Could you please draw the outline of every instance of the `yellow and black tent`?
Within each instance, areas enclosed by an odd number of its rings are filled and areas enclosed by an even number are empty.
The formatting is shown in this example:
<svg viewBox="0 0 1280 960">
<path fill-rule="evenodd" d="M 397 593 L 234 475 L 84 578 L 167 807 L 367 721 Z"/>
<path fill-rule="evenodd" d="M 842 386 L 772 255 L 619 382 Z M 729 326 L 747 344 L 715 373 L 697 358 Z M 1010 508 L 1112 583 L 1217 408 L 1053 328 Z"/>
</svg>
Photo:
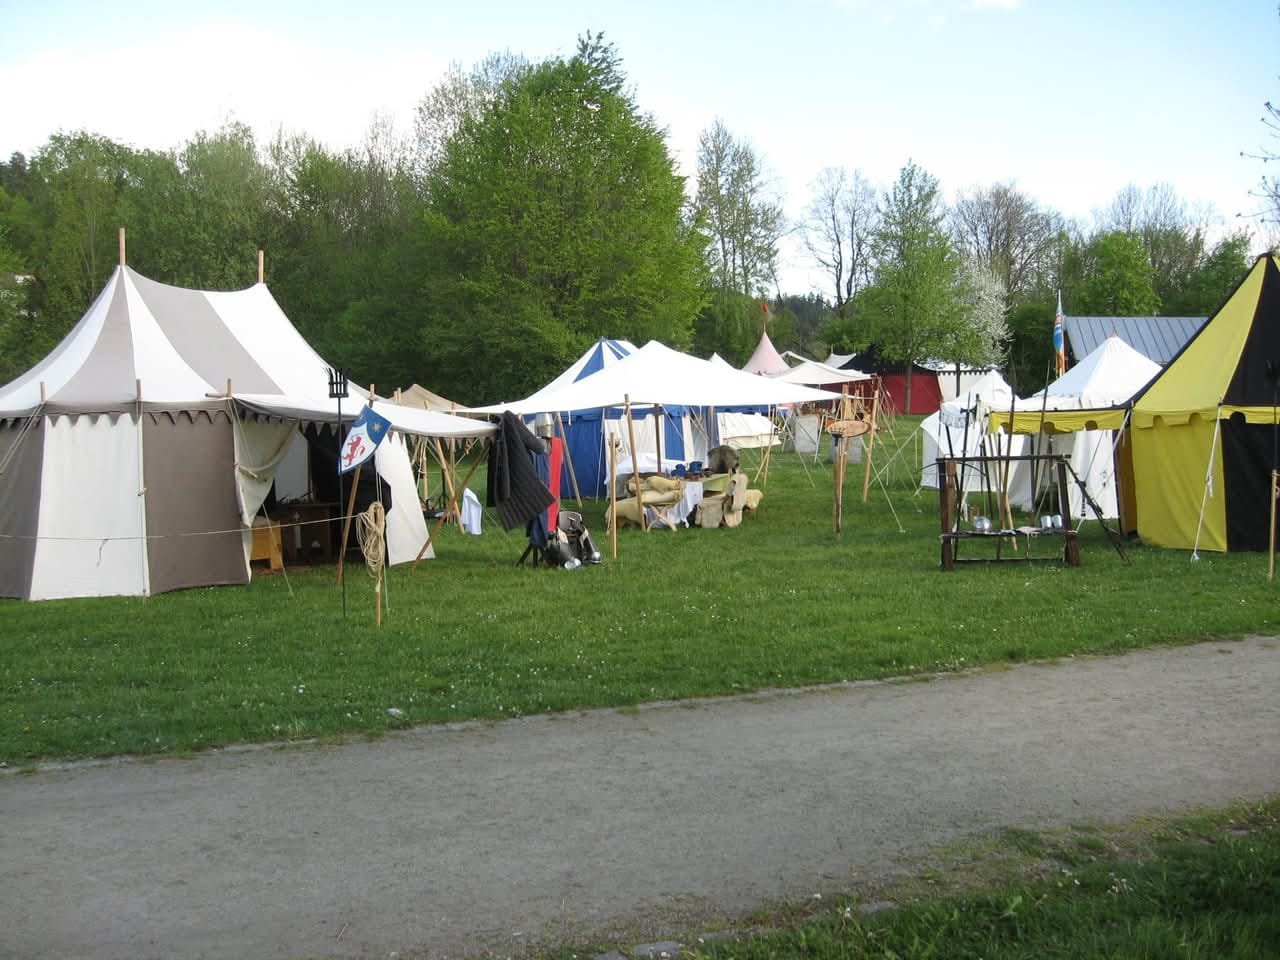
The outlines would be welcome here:
<svg viewBox="0 0 1280 960">
<path fill-rule="evenodd" d="M 1261 256 L 1232 295 L 1147 387 L 1132 400 L 1131 428 L 1139 532 L 1145 542 L 1160 546 L 1230 551 L 1267 549 L 1269 532 L 1271 473 L 1276 467 L 1280 382 L 1280 267 L 1273 255 Z"/>
<path fill-rule="evenodd" d="M 1228 299 L 1157 376 L 1122 407 L 1037 412 L 1019 409 L 1012 418 L 1012 430 L 1023 433 L 1129 428 L 1116 451 L 1123 498 L 1136 502 L 1136 528 L 1145 543 L 1163 547 L 1228 551 L 1267 550 L 1269 533 L 1271 480 L 1280 445 L 1280 268 L 1274 255 L 1261 256 Z M 994 413 L 988 429 L 1008 428 L 1009 414 Z"/>
</svg>

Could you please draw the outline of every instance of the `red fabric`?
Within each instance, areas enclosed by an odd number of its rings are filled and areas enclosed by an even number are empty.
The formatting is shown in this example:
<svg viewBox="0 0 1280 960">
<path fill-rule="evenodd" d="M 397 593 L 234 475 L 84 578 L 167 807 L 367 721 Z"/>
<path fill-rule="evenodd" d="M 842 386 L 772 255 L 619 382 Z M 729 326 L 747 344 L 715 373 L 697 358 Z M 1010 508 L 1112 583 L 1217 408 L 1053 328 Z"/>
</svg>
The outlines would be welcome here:
<svg viewBox="0 0 1280 960">
<path fill-rule="evenodd" d="M 557 529 L 558 513 L 558 507 L 560 496 L 561 472 L 564 454 L 564 447 L 563 438 L 555 437 L 550 440 L 551 446 L 549 468 L 550 479 L 548 486 L 556 500 L 548 509 L 548 530 L 553 531 Z"/>
<path fill-rule="evenodd" d="M 883 387 L 897 412 L 911 414 L 931 414 L 939 409 L 942 398 L 937 374 L 927 370 L 917 369 L 912 372 L 911 385 L 911 410 L 905 409 L 906 390 L 905 383 L 905 374 L 899 373 L 886 374 L 882 376 Z"/>
</svg>

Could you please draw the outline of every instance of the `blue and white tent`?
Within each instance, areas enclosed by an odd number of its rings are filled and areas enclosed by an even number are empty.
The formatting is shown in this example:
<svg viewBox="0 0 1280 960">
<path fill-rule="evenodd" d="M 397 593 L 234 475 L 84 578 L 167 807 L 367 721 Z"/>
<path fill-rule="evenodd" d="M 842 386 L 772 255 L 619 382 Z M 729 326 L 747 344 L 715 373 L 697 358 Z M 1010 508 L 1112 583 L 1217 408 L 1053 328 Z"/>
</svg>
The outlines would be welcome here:
<svg viewBox="0 0 1280 960">
<path fill-rule="evenodd" d="M 642 464 L 656 454 L 654 416 L 659 410 L 662 418 L 662 464 L 654 467 L 664 469 L 671 462 L 705 459 L 707 433 L 694 423 L 703 413 L 715 410 L 767 409 L 785 404 L 829 401 L 839 395 L 718 366 L 652 341 L 597 371 L 554 388 L 550 385 L 524 400 L 478 408 L 480 412 L 512 411 L 528 417 L 541 412 L 561 412 L 580 489 L 586 495 L 600 495 L 607 490 L 607 449 L 603 438 L 611 433 L 619 436 L 630 459 L 630 438 L 622 421 L 624 402 L 631 402 L 636 429 L 636 455 Z M 594 430 L 585 427 L 582 441 L 575 438 L 575 428 L 584 423 L 596 425 Z"/>
<path fill-rule="evenodd" d="M 596 374 L 609 370 L 620 361 L 637 352 L 637 348 L 627 340 L 600 338 L 563 372 L 538 391 L 517 403 L 500 403 L 478 408 L 482 412 L 498 412 L 509 409 L 520 413 L 531 422 L 534 412 L 558 412 L 556 435 L 564 437 L 567 456 L 562 472 L 560 490 L 566 494 L 573 490 L 574 478 L 582 495 L 593 497 L 607 494 L 608 448 L 604 438 L 610 434 L 621 435 L 625 430 L 622 406 L 564 410 L 548 404 L 566 388 Z M 705 457 L 706 444 L 696 442 L 699 435 L 684 407 L 661 409 L 663 429 L 661 448 L 663 459 L 680 461 Z M 658 446 L 655 436 L 655 408 L 633 409 L 637 448 L 656 457 Z"/>
</svg>

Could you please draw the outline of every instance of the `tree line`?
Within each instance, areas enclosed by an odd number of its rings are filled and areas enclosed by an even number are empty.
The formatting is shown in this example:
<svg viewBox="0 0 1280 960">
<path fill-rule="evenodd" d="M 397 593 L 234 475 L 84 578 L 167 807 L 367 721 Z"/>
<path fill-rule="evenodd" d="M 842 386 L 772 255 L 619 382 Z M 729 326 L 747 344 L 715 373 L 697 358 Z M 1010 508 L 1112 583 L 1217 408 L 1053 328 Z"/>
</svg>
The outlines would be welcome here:
<svg viewBox="0 0 1280 960">
<path fill-rule="evenodd" d="M 49 352 L 77 321 L 116 265 L 116 227 L 128 228 L 130 266 L 161 282 L 207 289 L 237 289 L 256 279 L 256 250 L 267 250 L 267 283 L 284 310 L 319 353 L 384 392 L 417 381 L 466 404 L 514 399 L 545 383 L 599 336 L 652 340 L 741 363 L 752 353 L 764 320 L 776 345 L 823 358 L 828 350 L 866 352 L 897 362 L 934 358 L 1005 367 L 1024 393 L 1044 383 L 1057 293 L 1068 313 L 1206 315 L 1220 303 L 1247 268 L 1250 237 L 1239 231 L 1211 242 L 1207 215 L 1191 210 L 1169 187 L 1127 188 L 1087 226 L 1060 216 L 1006 182 L 963 191 L 947 205 L 936 177 L 909 161 L 889 187 L 874 187 L 858 170 L 828 169 L 816 180 L 803 221 L 788 224 L 759 152 L 716 120 L 700 136 L 695 183 L 680 176 L 658 120 L 639 108 L 614 45 L 587 33 L 573 55 L 534 62 L 509 54 L 493 55 L 468 70 L 456 65 L 420 102 L 411 138 L 375 121 L 360 147 L 334 152 L 304 134 L 283 133 L 264 145 L 236 122 L 168 151 L 136 149 L 89 132 L 56 133 L 29 159 L 17 152 L 0 165 L 0 384 L 17 376 Z M 782 291 L 778 249 L 789 231 L 797 231 L 825 282 L 818 291 Z"/>
</svg>

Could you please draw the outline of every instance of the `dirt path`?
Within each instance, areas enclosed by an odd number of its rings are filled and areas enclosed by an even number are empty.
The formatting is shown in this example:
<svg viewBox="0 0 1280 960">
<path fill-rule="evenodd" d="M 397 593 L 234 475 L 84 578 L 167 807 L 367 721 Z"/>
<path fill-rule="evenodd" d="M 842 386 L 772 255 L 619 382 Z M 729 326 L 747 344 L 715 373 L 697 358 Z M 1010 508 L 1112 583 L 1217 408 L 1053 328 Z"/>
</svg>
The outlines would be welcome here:
<svg viewBox="0 0 1280 960">
<path fill-rule="evenodd" d="M 509 955 L 531 942 L 617 933 L 638 938 L 686 931 L 712 918 L 740 914 L 775 898 L 803 898 L 888 869 L 896 857 L 991 827 L 1117 819 L 1280 792 L 1280 638 L 1262 638 L 945 677 L 932 682 L 861 684 L 774 695 L 517 720 L 493 726 L 421 729 L 369 743 L 217 752 L 190 759 L 89 764 L 0 779 L 0 956 L 66 958 L 455 956 L 489 950 Z"/>
</svg>

